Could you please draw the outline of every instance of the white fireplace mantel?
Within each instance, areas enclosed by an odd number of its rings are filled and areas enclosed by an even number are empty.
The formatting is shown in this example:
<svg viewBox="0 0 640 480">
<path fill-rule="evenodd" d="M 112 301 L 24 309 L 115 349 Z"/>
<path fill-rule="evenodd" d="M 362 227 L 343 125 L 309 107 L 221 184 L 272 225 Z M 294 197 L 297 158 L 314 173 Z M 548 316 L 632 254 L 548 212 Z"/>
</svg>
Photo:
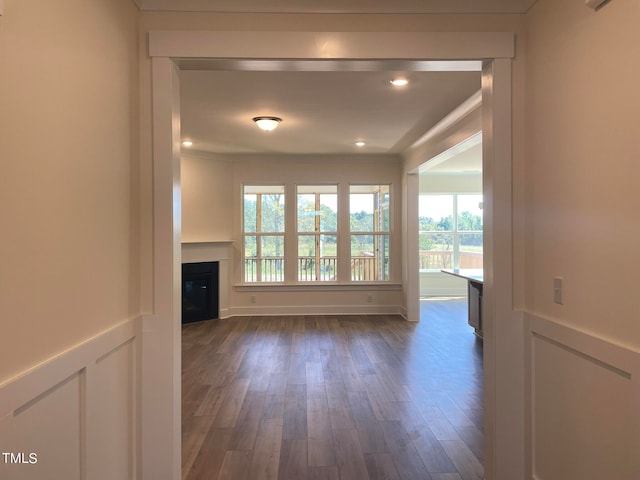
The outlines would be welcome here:
<svg viewBox="0 0 640 480">
<path fill-rule="evenodd" d="M 205 241 L 201 242 L 182 242 L 182 263 L 200 262 L 229 260 L 229 250 L 233 243 L 232 241 Z"/>
</svg>

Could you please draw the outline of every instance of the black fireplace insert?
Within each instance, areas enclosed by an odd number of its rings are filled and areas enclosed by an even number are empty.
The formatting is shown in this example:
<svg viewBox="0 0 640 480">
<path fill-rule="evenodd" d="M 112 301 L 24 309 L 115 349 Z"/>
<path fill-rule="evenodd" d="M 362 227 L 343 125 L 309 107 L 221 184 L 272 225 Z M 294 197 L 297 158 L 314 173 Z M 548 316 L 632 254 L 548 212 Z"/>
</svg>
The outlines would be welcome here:
<svg viewBox="0 0 640 480">
<path fill-rule="evenodd" d="M 206 320 L 215 319 L 219 317 L 219 262 L 200 262 L 198 263 L 188 263 L 182 264 L 182 324 Z"/>
</svg>

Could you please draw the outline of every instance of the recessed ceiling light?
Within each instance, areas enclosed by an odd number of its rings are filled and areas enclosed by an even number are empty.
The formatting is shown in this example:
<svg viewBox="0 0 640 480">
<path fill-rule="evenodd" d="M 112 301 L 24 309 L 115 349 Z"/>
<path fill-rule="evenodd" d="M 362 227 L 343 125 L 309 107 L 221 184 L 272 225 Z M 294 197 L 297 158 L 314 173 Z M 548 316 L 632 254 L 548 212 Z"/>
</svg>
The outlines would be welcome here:
<svg viewBox="0 0 640 480">
<path fill-rule="evenodd" d="M 358 147 L 363 147 L 365 146 L 365 142 L 361 141 L 357 141 L 356 143 L 355 141 L 355 145 Z"/>
<path fill-rule="evenodd" d="M 186 147 L 190 147 L 194 144 L 192 143 L 194 142 L 190 141 L 187 140 L 182 142 L 182 145 Z"/>
<path fill-rule="evenodd" d="M 405 86 L 409 83 L 407 79 L 403 78 L 397 78 L 390 81 L 391 84 L 396 87 L 401 87 Z"/>
<path fill-rule="evenodd" d="M 257 117 L 254 117 L 253 120 L 258 126 L 261 129 L 265 131 L 271 131 L 275 129 L 279 124 L 282 120 L 281 118 L 272 116 L 261 116 Z"/>
</svg>

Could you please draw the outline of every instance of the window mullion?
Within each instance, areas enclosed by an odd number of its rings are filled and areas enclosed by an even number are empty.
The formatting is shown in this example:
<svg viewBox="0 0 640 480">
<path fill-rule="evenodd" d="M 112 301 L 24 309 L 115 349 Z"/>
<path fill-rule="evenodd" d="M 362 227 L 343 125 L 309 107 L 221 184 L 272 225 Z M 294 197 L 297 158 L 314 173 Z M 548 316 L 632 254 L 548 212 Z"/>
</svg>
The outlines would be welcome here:
<svg viewBox="0 0 640 480">
<path fill-rule="evenodd" d="M 261 226 L 262 222 L 262 194 L 256 194 L 256 279 L 258 282 L 262 281 L 262 234 L 261 236 L 262 230 Z"/>
<path fill-rule="evenodd" d="M 315 197 L 315 214 L 314 218 L 315 220 L 314 224 L 315 230 L 315 278 L 316 281 L 320 280 L 320 223 L 321 225 L 320 216 L 320 194 L 316 192 Z"/>
<path fill-rule="evenodd" d="M 460 268 L 460 239 L 458 227 L 458 194 L 453 194 L 453 217 L 452 221 L 453 229 L 453 260 L 454 268 Z"/>
</svg>

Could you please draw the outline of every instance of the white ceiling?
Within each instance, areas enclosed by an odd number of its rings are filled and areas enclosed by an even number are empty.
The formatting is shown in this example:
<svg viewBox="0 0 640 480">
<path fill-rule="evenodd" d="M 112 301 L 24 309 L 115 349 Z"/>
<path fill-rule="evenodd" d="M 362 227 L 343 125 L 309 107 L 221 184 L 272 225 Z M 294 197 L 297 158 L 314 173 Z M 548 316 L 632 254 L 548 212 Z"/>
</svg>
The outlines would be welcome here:
<svg viewBox="0 0 640 480">
<path fill-rule="evenodd" d="M 352 154 L 357 153 L 398 154 L 403 152 L 447 114 L 480 89 L 480 72 L 405 72 L 399 75 L 393 71 L 342 72 L 274 71 L 234 71 L 182 70 L 181 75 L 181 100 L 182 138 L 193 141 L 193 150 L 229 154 L 271 153 L 276 154 Z M 274 132 L 263 132 L 252 122 L 252 118 L 259 115 L 276 116 L 284 120 Z M 411 82 L 405 88 L 395 88 L 389 83 L 396 75 L 405 77 Z M 357 148 L 354 143 L 361 140 L 367 143 L 365 147 Z"/>
<path fill-rule="evenodd" d="M 200 66 L 196 60 L 181 66 L 182 130 L 183 138 L 194 141 L 193 150 L 227 154 L 258 153 L 295 154 L 354 154 L 361 153 L 398 154 L 404 151 L 440 120 L 480 88 L 480 75 L 478 71 L 420 71 L 426 69 L 401 66 L 345 71 L 339 68 L 328 68 L 335 71 L 320 71 L 316 68 L 285 68 L 281 71 L 274 71 L 270 68 L 240 68 L 236 65 L 211 67 L 205 59 Z M 242 0 L 135 0 L 142 10 L 211 12 L 328 13 L 524 13 L 536 0 L 396 0 L 392 2 L 379 0 Z M 269 133 L 261 132 L 250 120 L 257 115 L 282 116 L 283 121 L 279 128 Z M 411 82 L 404 90 L 393 89 L 388 81 L 397 74 L 406 74 Z M 363 148 L 354 147 L 357 140 L 363 140 L 368 144 Z M 457 172 L 468 167 L 456 167 Z"/>
<path fill-rule="evenodd" d="M 268 2 L 264 0 L 134 0 L 141 10 L 208 12 L 297 13 L 407 13 L 411 14 L 430 13 L 525 13 L 536 0 L 383 0 L 272 0 Z"/>
<path fill-rule="evenodd" d="M 482 170 L 482 146 L 481 135 L 479 134 L 459 144 L 422 165 L 419 170 L 420 175 L 474 175 L 481 174 Z"/>
</svg>

